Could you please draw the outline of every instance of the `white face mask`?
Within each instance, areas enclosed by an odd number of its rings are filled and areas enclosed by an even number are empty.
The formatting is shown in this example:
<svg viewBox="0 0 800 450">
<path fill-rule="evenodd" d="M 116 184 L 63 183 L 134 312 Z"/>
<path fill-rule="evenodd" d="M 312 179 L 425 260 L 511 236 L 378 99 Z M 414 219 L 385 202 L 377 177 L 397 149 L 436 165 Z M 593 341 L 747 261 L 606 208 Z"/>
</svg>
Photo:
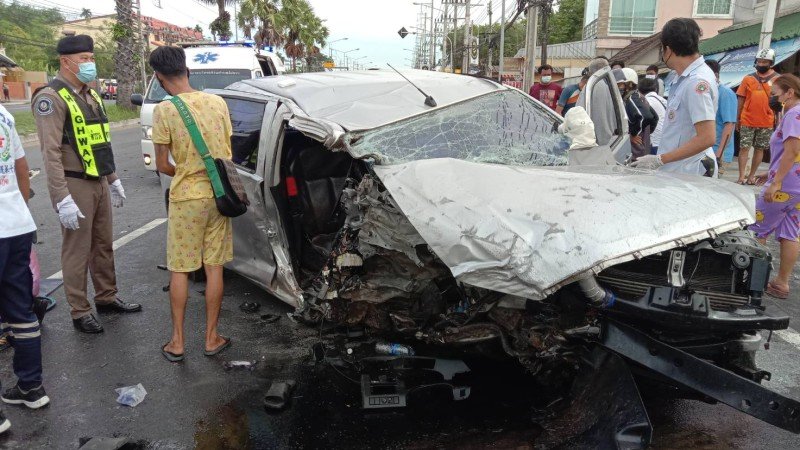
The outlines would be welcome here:
<svg viewBox="0 0 800 450">
<path fill-rule="evenodd" d="M 657 76 L 654 74 L 647 74 L 645 77 L 648 79 L 656 79 Z"/>
<path fill-rule="evenodd" d="M 551 82 L 552 78 L 551 76 L 543 76 L 542 75 L 541 80 L 543 83 L 547 83 Z"/>
</svg>

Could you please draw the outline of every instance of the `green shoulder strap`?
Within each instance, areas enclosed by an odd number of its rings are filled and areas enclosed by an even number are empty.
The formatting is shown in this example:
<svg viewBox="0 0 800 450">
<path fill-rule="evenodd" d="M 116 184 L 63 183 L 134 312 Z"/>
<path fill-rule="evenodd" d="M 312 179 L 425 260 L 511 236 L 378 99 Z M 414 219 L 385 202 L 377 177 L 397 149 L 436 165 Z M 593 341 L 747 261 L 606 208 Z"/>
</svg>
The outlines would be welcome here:
<svg viewBox="0 0 800 450">
<path fill-rule="evenodd" d="M 170 102 L 176 107 L 186 126 L 194 144 L 204 163 L 216 198 L 226 195 L 213 158 L 210 154 L 201 133 L 186 104 L 176 95 L 170 98 Z"/>
</svg>

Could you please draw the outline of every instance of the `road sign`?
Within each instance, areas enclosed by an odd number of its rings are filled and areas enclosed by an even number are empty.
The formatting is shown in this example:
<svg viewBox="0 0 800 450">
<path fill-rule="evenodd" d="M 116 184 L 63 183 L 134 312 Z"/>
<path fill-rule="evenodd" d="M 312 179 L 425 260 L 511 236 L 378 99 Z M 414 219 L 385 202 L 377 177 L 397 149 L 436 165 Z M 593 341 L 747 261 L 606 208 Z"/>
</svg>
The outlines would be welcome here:
<svg viewBox="0 0 800 450">
<path fill-rule="evenodd" d="M 401 38 L 405 38 L 409 33 L 404 26 L 398 31 L 398 33 Z"/>
<path fill-rule="evenodd" d="M 330 69 L 334 68 L 335 67 L 335 63 L 331 61 L 327 61 L 322 64 L 323 68 Z"/>
</svg>

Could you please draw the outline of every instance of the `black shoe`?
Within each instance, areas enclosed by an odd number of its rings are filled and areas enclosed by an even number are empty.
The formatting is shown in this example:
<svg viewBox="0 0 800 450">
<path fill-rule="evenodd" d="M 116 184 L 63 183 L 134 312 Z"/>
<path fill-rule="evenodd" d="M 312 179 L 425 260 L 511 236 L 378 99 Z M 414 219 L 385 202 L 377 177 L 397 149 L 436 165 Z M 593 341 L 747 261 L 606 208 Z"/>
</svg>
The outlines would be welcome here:
<svg viewBox="0 0 800 450">
<path fill-rule="evenodd" d="M 135 303 L 127 303 L 117 297 L 113 302 L 105 304 L 96 304 L 97 312 L 120 312 L 124 313 L 135 312 L 141 311 L 143 305 Z"/>
<path fill-rule="evenodd" d="M 18 405 L 23 404 L 29 408 L 34 409 L 40 408 L 48 404 L 50 400 L 42 386 L 24 393 L 17 384 L 15 386 L 5 391 L 0 398 L 1 398 L 4 403 Z"/>
<path fill-rule="evenodd" d="M 78 319 L 74 319 L 73 322 L 74 325 L 79 331 L 92 334 L 101 333 L 104 331 L 102 326 L 92 314 L 89 314 Z"/>
<path fill-rule="evenodd" d="M 4 433 L 10 428 L 11 424 L 9 420 L 5 417 L 4 413 L 0 408 L 0 434 Z"/>
</svg>

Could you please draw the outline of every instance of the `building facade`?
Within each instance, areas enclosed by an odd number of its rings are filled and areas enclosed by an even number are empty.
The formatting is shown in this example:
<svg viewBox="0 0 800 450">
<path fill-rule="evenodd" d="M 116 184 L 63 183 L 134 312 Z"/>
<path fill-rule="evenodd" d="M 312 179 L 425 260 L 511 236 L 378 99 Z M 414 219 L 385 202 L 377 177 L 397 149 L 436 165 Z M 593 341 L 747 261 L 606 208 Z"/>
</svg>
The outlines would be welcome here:
<svg viewBox="0 0 800 450">
<path fill-rule="evenodd" d="M 168 45 L 179 42 L 203 41 L 203 34 L 191 27 L 182 27 L 152 17 L 142 16 L 142 29 L 150 50 L 159 46 Z M 66 22 L 61 28 L 59 34 L 85 34 L 91 36 L 95 41 L 110 38 L 111 30 L 116 22 L 116 15 L 112 14 Z M 134 15 L 134 22 L 138 17 Z"/>
</svg>

